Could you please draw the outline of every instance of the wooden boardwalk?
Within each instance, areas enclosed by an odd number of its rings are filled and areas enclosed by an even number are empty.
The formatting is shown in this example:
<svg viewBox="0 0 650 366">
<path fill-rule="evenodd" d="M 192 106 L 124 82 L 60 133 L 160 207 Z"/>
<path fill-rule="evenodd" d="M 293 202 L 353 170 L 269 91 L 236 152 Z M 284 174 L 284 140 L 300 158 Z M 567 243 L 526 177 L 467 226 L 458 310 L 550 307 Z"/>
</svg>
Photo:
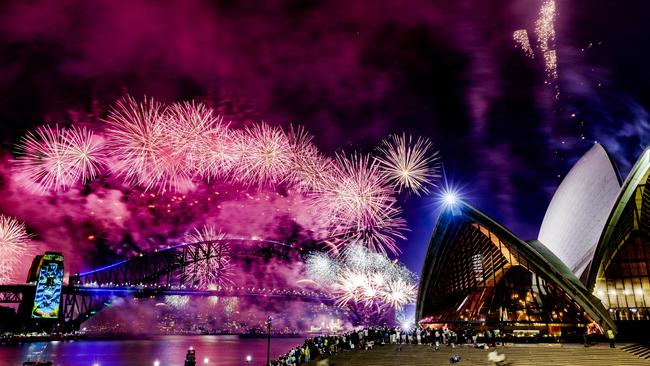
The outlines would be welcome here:
<svg viewBox="0 0 650 366">
<path fill-rule="evenodd" d="M 605 344 L 585 348 L 580 345 L 523 345 L 499 347 L 498 351 L 507 355 L 508 365 L 517 366 L 607 366 L 650 366 L 650 360 L 645 359 L 628 352 L 623 351 L 618 345 L 616 349 L 611 349 Z M 342 351 L 329 360 L 329 366 L 360 365 L 393 366 L 408 366 L 449 365 L 449 357 L 454 354 L 461 355 L 461 361 L 457 366 L 491 366 L 487 359 L 488 350 L 476 349 L 469 347 L 459 347 L 453 348 L 443 347 L 438 351 L 434 351 L 429 347 L 421 345 L 405 345 L 401 352 L 397 351 L 397 346 L 389 346 L 377 347 L 373 350 Z M 313 360 L 309 365 L 317 365 Z"/>
</svg>

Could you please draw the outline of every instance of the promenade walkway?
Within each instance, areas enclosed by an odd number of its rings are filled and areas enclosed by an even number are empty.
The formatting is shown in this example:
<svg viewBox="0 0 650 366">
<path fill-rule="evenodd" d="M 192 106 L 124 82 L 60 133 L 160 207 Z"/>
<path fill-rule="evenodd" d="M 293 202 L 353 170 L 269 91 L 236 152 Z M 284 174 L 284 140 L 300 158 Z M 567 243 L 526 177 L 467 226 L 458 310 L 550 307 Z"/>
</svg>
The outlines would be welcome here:
<svg viewBox="0 0 650 366">
<path fill-rule="evenodd" d="M 510 365 L 515 366 L 644 366 L 650 366 L 650 360 L 644 359 L 622 350 L 620 346 L 615 349 L 611 349 L 605 344 L 601 344 L 587 348 L 577 344 L 563 345 L 522 345 L 498 347 L 498 352 L 506 354 Z M 408 366 L 449 365 L 449 357 L 454 354 L 461 355 L 461 361 L 457 366 L 490 366 L 487 360 L 488 350 L 478 349 L 467 347 L 457 347 L 453 349 L 448 347 L 443 347 L 438 351 L 433 351 L 430 346 L 418 345 L 404 345 L 400 353 L 395 345 L 386 345 L 382 347 L 377 347 L 373 350 L 341 351 L 329 360 L 329 366 L 367 366 L 371 365 L 382 366 Z M 309 365 L 317 365 L 313 360 Z"/>
</svg>

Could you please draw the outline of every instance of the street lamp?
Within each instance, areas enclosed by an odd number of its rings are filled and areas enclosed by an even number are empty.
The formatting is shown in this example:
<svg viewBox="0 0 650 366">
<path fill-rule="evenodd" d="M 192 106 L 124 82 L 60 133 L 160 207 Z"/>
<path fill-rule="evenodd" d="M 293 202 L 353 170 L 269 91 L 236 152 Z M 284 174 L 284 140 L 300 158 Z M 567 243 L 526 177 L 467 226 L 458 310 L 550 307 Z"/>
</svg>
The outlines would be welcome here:
<svg viewBox="0 0 650 366">
<path fill-rule="evenodd" d="M 272 324 L 272 318 L 273 317 L 269 316 L 266 323 L 267 329 L 267 361 L 266 365 L 270 365 L 270 339 Z"/>
<path fill-rule="evenodd" d="M 207 365 L 209 362 L 209 358 L 207 357 L 205 357 L 203 361 L 203 363 Z"/>
<path fill-rule="evenodd" d="M 153 364 L 153 366 L 160 366 L 160 361 L 156 360 L 155 360 Z"/>
<path fill-rule="evenodd" d="M 252 357 L 251 355 L 247 355 L 246 358 L 246 362 L 249 366 L 252 362 Z"/>
</svg>

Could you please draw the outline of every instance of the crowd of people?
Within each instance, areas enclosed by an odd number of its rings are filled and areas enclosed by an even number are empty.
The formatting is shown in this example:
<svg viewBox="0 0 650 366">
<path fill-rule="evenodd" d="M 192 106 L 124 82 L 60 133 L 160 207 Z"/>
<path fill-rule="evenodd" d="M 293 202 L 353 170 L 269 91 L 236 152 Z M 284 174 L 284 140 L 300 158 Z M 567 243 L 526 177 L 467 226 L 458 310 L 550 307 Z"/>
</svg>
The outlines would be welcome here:
<svg viewBox="0 0 650 366">
<path fill-rule="evenodd" d="M 337 335 L 325 336 L 319 336 L 307 339 L 302 346 L 293 348 L 287 353 L 271 363 L 272 366 L 293 366 L 300 365 L 314 359 L 328 358 L 341 350 L 371 349 L 376 346 L 387 345 L 395 345 L 398 352 L 403 344 L 412 344 L 429 345 L 436 351 L 442 346 L 454 347 L 459 344 L 471 343 L 477 346 L 495 345 L 499 337 L 499 330 L 489 331 L 479 334 L 470 329 L 458 333 L 446 328 L 434 329 L 417 327 L 412 329 L 406 330 L 397 327 L 393 328 L 385 327 L 370 327 Z"/>
</svg>

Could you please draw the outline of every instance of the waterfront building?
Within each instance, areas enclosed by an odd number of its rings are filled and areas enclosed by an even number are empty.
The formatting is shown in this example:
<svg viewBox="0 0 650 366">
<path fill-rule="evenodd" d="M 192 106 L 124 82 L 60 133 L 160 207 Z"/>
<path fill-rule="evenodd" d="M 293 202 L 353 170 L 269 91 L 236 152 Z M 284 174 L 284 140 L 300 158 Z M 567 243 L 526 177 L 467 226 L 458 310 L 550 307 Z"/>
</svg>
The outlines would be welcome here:
<svg viewBox="0 0 650 366">
<path fill-rule="evenodd" d="M 513 333 L 560 335 L 583 332 L 589 323 L 600 331 L 624 329 L 632 333 L 650 323 L 650 191 L 645 190 L 650 174 L 650 149 L 645 150 L 622 185 L 615 163 L 601 145 L 595 144 L 573 167 L 557 189 L 546 211 L 537 240 L 524 241 L 483 213 L 464 202 L 448 205 L 442 209 L 431 238 L 422 273 L 416 311 L 422 324 L 445 324 L 449 326 L 475 326 L 500 328 Z"/>
</svg>

